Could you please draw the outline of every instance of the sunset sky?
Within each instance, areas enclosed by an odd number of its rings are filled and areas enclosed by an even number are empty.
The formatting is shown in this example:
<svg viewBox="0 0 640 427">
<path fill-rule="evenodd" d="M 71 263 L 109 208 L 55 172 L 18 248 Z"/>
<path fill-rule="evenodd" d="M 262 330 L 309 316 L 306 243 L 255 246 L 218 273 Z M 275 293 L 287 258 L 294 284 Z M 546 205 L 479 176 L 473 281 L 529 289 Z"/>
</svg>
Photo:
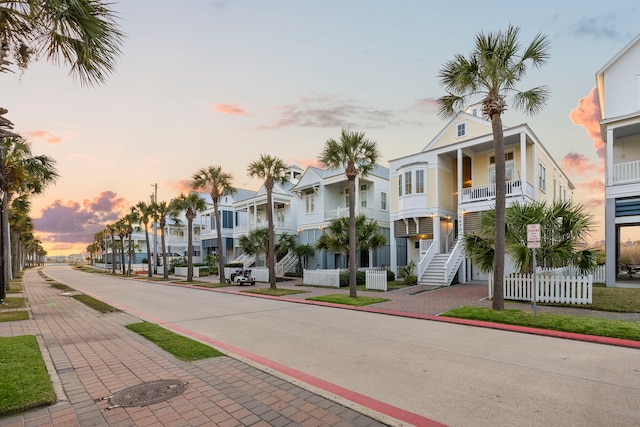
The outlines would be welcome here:
<svg viewBox="0 0 640 427">
<path fill-rule="evenodd" d="M 551 101 L 540 114 L 532 118 L 513 110 L 502 118 L 507 127 L 527 122 L 576 185 L 574 199 L 586 205 L 599 224 L 592 238 L 603 239 L 604 186 L 602 158 L 604 151 L 599 132 L 594 73 L 639 33 L 640 11 L 635 0 L 614 1 L 462 2 L 355 0 L 250 0 L 190 1 L 139 0 L 114 3 L 126 38 L 116 72 L 102 87 L 85 88 L 68 76 L 68 69 L 42 61 L 31 64 L 25 74 L 1 74 L 1 106 L 10 110 L 6 116 L 31 143 L 34 154 L 46 154 L 56 159 L 61 179 L 33 202 L 32 214 L 37 234 L 50 256 L 83 252 L 100 227 L 89 222 L 105 224 L 116 220 L 125 208 L 148 198 L 157 182 L 159 199 L 168 201 L 182 191 L 197 168 L 219 164 L 234 175 L 234 186 L 256 190 L 261 183 L 247 177 L 246 166 L 264 152 L 302 166 L 315 163 L 326 139 L 338 137 L 342 126 L 363 132 L 378 143 L 384 167 L 392 159 L 420 151 L 447 123 L 436 114 L 435 100 L 445 93 L 437 82 L 438 69 L 456 54 L 468 54 L 473 47 L 475 34 L 505 29 L 510 23 L 521 27 L 521 42 L 526 45 L 540 31 L 551 40 L 551 59 L 541 70 L 531 70 L 519 88 L 546 85 L 551 89 Z"/>
</svg>

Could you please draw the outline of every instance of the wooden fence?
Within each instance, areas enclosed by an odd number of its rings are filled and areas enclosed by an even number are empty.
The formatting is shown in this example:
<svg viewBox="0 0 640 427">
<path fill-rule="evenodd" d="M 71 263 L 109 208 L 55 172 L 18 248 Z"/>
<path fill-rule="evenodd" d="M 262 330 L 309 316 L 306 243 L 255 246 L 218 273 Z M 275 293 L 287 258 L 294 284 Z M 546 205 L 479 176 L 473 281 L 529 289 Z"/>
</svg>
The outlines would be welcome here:
<svg viewBox="0 0 640 427">
<path fill-rule="evenodd" d="M 593 275 L 583 276 L 562 276 L 542 273 L 537 275 L 536 298 L 536 302 L 542 302 L 576 304 L 592 304 Z M 506 277 L 504 281 L 504 298 L 510 300 L 516 300 L 533 301 L 532 293 L 534 278 L 532 274 L 519 275 L 513 274 Z M 493 295 L 493 281 L 491 276 L 489 276 L 488 287 L 490 299 Z"/>
<path fill-rule="evenodd" d="M 303 269 L 303 284 L 308 285 L 322 286 L 340 288 L 340 277 L 339 279 L 340 269 L 331 269 L 311 270 Z"/>
<path fill-rule="evenodd" d="M 387 274 L 386 270 L 380 269 L 366 269 L 366 289 L 379 290 L 387 292 Z"/>
</svg>

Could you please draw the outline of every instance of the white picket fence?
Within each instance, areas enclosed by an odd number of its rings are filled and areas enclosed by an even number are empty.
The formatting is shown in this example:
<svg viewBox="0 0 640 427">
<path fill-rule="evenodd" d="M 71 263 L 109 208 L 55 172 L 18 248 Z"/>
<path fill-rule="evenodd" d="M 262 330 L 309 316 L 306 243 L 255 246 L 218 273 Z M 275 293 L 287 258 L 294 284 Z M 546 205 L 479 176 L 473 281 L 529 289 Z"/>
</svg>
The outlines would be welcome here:
<svg viewBox="0 0 640 427">
<path fill-rule="evenodd" d="M 376 269 L 366 269 L 366 289 L 376 290 L 387 291 L 387 274 L 386 270 Z"/>
<path fill-rule="evenodd" d="M 573 304 L 592 304 L 592 292 L 594 279 L 594 275 L 582 276 L 563 276 L 545 273 L 537 274 L 536 298 L 536 302 L 562 303 Z M 518 275 L 520 274 L 512 274 L 504 278 L 504 298 L 510 300 L 517 300 L 532 301 L 532 293 L 534 278 L 533 274 Z M 493 298 L 493 281 L 490 274 L 488 284 L 489 297 Z"/>
<path fill-rule="evenodd" d="M 303 269 L 303 284 L 310 285 L 331 287 L 340 288 L 340 282 L 339 278 L 340 270 L 338 269 L 329 269 L 313 270 Z"/>
</svg>

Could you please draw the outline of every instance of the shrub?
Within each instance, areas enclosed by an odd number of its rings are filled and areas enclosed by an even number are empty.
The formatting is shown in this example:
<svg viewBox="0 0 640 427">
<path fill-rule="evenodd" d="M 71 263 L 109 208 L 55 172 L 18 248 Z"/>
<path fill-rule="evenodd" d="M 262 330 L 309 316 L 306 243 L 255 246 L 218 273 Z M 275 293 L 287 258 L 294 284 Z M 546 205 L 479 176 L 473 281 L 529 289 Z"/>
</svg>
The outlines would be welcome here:
<svg viewBox="0 0 640 427">
<path fill-rule="evenodd" d="M 211 273 L 210 272 L 208 267 L 200 267 L 199 270 L 199 276 L 202 277 L 207 276 Z"/>
<path fill-rule="evenodd" d="M 236 268 L 244 268 L 244 264 L 241 262 L 231 262 L 225 264 L 225 267 Z"/>
<path fill-rule="evenodd" d="M 356 285 L 365 285 L 366 283 L 366 273 L 363 271 L 357 271 L 356 274 Z M 344 287 L 349 286 L 349 273 L 347 272 L 341 272 L 339 278 L 340 283 L 340 287 Z"/>
<path fill-rule="evenodd" d="M 404 283 L 409 285 L 413 285 L 417 284 L 417 276 L 413 275 L 405 275 L 404 278 Z"/>
<path fill-rule="evenodd" d="M 284 274 L 285 277 L 297 277 L 295 278 L 303 277 L 303 273 L 301 272 L 297 272 L 289 271 Z"/>
<path fill-rule="evenodd" d="M 393 271 L 388 270 L 386 271 L 387 277 L 387 282 L 394 281 L 395 281 L 395 275 Z"/>
</svg>

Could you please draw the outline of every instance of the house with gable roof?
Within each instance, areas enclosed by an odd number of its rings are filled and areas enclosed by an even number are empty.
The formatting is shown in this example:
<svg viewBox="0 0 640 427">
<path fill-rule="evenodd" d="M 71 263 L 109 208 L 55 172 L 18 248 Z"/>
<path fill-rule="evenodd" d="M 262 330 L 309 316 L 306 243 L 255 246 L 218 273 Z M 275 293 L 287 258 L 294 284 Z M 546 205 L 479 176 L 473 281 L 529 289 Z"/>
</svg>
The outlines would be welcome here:
<svg viewBox="0 0 640 427">
<path fill-rule="evenodd" d="M 344 169 L 323 169 L 315 167 L 308 167 L 298 182 L 291 190 L 299 199 L 297 215 L 297 231 L 299 244 L 315 245 L 319 237 L 323 234 L 332 219 L 349 216 L 349 202 L 348 183 Z M 390 262 L 389 206 L 389 169 L 376 164 L 372 171 L 366 177 L 358 176 L 356 180 L 355 209 L 356 215 L 363 214 L 377 222 L 381 233 L 387 238 L 385 246 L 376 250 L 362 251 L 358 254 L 358 267 L 388 267 Z M 308 268 L 329 269 L 348 267 L 346 254 L 316 249 L 315 255 L 307 260 Z"/>
<path fill-rule="evenodd" d="M 640 226 L 640 35 L 638 35 L 609 60 L 596 74 L 596 78 L 601 116 L 600 123 L 602 138 L 605 143 L 605 212 L 606 282 L 607 286 L 630 286 L 635 277 L 636 286 L 640 281 L 631 267 L 620 262 L 621 233 L 628 227 Z"/>
<path fill-rule="evenodd" d="M 492 209 L 495 203 L 495 160 L 491 122 L 483 117 L 479 107 L 472 107 L 465 112 L 457 113 L 421 152 L 390 161 L 391 209 L 391 267 L 396 271 L 414 261 L 419 284 L 446 285 L 456 282 L 486 278 L 463 254 L 460 236 L 478 229 L 482 212 Z M 535 201 L 571 200 L 574 186 L 526 123 L 504 128 L 507 207 L 515 202 L 524 203 Z M 505 260 L 505 272 L 510 273 L 509 260 Z"/>
</svg>

